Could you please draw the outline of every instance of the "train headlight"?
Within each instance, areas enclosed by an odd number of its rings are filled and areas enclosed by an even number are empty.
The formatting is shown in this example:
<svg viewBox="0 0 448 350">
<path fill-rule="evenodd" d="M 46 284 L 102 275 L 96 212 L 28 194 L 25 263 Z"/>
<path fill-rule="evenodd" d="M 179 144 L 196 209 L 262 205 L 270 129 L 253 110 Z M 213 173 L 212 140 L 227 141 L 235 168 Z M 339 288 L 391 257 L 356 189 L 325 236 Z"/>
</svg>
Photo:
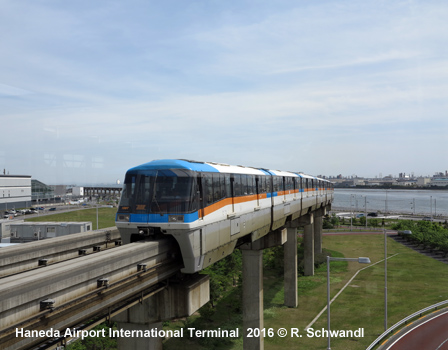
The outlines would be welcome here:
<svg viewBox="0 0 448 350">
<path fill-rule="evenodd" d="M 120 222 L 129 222 L 130 220 L 130 215 L 128 214 L 118 214 L 117 217 L 117 221 Z"/>
<path fill-rule="evenodd" d="M 182 215 L 170 215 L 169 218 L 169 222 L 184 222 L 184 216 Z"/>
</svg>

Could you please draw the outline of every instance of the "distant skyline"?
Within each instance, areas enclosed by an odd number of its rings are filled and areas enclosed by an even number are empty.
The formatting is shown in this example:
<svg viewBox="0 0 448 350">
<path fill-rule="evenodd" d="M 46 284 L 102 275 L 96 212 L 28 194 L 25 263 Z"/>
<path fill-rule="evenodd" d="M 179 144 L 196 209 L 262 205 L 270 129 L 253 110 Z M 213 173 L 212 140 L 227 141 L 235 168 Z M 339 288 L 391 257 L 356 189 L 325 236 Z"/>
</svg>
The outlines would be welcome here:
<svg viewBox="0 0 448 350">
<path fill-rule="evenodd" d="M 285 170 L 330 176 L 355 174 L 361 177 L 412 172 L 426 176 L 448 170 L 448 54 L 448 4 L 444 1 L 293 1 L 257 2 L 250 0 L 220 2 L 132 0 L 126 2 L 114 0 L 63 2 L 52 0 L 2 0 L 0 9 L 1 50 L 0 57 L 0 169 L 13 174 L 26 174 L 47 184 L 113 183 L 123 180 L 126 169 L 156 159 L 189 159 Z"/>
</svg>

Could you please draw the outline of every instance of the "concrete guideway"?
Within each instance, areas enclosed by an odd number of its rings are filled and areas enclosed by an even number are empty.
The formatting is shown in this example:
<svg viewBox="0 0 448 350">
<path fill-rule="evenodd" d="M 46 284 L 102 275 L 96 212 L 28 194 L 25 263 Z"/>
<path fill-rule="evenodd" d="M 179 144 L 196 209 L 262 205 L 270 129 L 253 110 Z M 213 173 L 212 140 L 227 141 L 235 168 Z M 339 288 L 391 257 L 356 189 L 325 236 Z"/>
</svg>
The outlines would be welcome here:
<svg viewBox="0 0 448 350">
<path fill-rule="evenodd" d="M 153 242 L 142 241 L 84 257 L 73 261 L 66 261 L 40 269 L 3 278 L 0 287 L 0 349 L 26 349 L 43 341 L 42 337 L 16 337 L 16 328 L 30 330 L 63 329 L 74 326 L 102 312 L 109 311 L 119 303 L 163 281 L 177 273 L 182 266 L 172 258 L 173 249 L 168 240 Z"/>
<path fill-rule="evenodd" d="M 423 349 L 428 350 L 448 350 L 448 308 L 444 308 L 444 309 L 432 312 L 431 314 L 424 316 L 408 325 L 404 328 L 396 333 L 379 347 L 378 350 L 400 350 L 404 349 L 409 350 L 419 350 Z"/>
<path fill-rule="evenodd" d="M 84 232 L 27 243 L 9 247 L 2 249 L 0 259 L 0 277 L 6 276 L 32 269 L 81 256 L 97 251 L 112 247 L 121 240 L 120 235 L 116 227 L 105 228 L 91 232 Z"/>
</svg>

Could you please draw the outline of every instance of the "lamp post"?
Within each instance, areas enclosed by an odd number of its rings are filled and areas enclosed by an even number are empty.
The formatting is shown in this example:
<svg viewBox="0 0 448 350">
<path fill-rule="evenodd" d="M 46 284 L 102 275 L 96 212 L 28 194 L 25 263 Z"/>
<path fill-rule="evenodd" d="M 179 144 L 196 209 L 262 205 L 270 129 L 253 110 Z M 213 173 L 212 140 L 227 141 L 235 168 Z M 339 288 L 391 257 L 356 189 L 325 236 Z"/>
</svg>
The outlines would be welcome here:
<svg viewBox="0 0 448 350">
<path fill-rule="evenodd" d="M 387 236 L 386 229 L 387 228 L 383 227 L 384 233 L 384 251 L 385 271 L 384 272 L 385 276 L 385 280 L 384 299 L 385 307 L 384 324 L 384 328 L 386 332 L 387 328 L 387 320 L 388 316 L 387 303 Z"/>
<path fill-rule="evenodd" d="M 330 261 L 354 261 L 360 263 L 368 264 L 372 262 L 370 260 L 368 257 L 350 258 L 338 258 L 327 256 L 327 321 L 328 339 L 328 343 L 327 350 L 331 350 L 330 343 L 331 339 L 330 330 Z"/>
</svg>

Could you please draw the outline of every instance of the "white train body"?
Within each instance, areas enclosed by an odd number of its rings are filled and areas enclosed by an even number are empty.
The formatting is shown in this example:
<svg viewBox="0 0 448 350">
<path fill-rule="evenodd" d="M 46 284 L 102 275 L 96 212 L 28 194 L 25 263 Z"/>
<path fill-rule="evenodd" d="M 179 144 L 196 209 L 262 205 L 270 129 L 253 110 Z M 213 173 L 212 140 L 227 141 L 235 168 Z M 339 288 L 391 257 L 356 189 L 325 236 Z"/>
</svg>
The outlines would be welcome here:
<svg viewBox="0 0 448 350">
<path fill-rule="evenodd" d="M 195 273 L 230 254 L 238 243 L 253 241 L 297 218 L 319 208 L 329 205 L 333 199 L 333 185 L 328 181 L 311 176 L 297 173 L 229 165 L 181 160 L 158 160 L 129 169 L 126 175 L 119 207 L 116 217 L 116 225 L 125 244 L 153 236 L 171 235 L 179 245 L 184 265 L 183 273 Z"/>
</svg>

